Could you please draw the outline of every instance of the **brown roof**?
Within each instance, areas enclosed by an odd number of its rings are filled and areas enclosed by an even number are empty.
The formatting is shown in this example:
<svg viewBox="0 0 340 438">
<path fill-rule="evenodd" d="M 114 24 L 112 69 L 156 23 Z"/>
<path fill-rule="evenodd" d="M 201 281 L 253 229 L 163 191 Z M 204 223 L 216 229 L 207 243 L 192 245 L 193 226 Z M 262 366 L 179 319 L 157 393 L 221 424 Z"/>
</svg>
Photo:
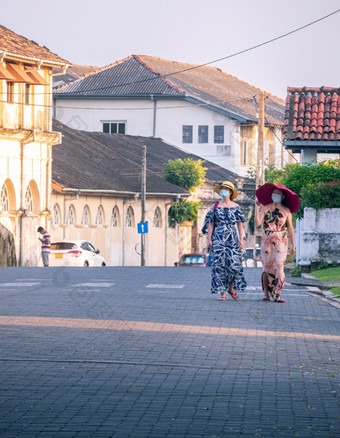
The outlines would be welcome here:
<svg viewBox="0 0 340 438">
<path fill-rule="evenodd" d="M 286 99 L 285 124 L 283 132 L 284 134 L 284 139 L 290 141 L 294 140 L 303 141 L 340 141 L 340 88 L 323 87 L 315 88 L 308 87 L 298 88 L 288 87 L 289 94 Z"/>
<path fill-rule="evenodd" d="M 65 64 L 69 62 L 61 58 L 57 55 L 51 52 L 47 47 L 43 46 L 39 46 L 37 43 L 17 34 L 9 29 L 5 27 L 0 25 L 0 50 L 6 52 L 10 56 L 15 58 L 15 56 L 22 58 L 47 61 L 50 64 Z"/>
</svg>

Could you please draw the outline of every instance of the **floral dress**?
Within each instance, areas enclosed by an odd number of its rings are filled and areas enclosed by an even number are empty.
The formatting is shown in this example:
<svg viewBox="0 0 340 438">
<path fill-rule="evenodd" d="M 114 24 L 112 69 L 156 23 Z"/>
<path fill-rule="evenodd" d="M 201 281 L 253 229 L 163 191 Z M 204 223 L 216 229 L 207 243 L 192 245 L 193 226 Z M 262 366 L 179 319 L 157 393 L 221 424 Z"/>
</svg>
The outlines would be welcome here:
<svg viewBox="0 0 340 438">
<path fill-rule="evenodd" d="M 212 238 L 211 261 L 212 268 L 211 293 L 220 293 L 229 292 L 229 285 L 233 283 L 234 289 L 238 292 L 243 292 L 246 287 L 246 282 L 243 274 L 242 259 L 242 255 L 239 246 L 239 238 L 236 226 L 236 222 L 245 222 L 245 217 L 240 207 L 235 207 L 225 208 L 219 207 L 208 211 L 205 219 L 204 228 L 207 229 L 209 222 L 215 222 Z"/>
<path fill-rule="evenodd" d="M 261 258 L 263 266 L 262 283 L 263 290 L 264 275 L 267 275 L 268 285 L 268 291 L 271 297 L 276 301 L 280 298 L 281 291 L 285 282 L 284 265 L 287 255 L 288 242 L 286 225 L 287 219 L 286 213 L 276 207 L 274 211 L 268 211 L 265 216 L 263 222 L 263 231 L 261 241 Z"/>
</svg>

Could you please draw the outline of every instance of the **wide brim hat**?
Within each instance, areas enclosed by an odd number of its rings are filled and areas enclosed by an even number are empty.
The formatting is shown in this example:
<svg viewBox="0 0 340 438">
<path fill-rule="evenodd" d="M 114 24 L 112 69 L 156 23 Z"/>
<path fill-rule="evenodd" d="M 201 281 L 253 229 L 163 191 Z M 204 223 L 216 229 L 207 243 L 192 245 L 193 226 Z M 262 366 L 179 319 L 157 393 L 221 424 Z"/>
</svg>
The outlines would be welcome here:
<svg viewBox="0 0 340 438">
<path fill-rule="evenodd" d="M 224 181 L 216 186 L 214 191 L 220 195 L 220 192 L 222 188 L 226 188 L 230 190 L 231 190 L 232 194 L 231 193 L 230 199 L 233 200 L 237 198 L 238 194 L 239 193 L 235 190 L 234 185 L 232 182 L 228 181 Z"/>
<path fill-rule="evenodd" d="M 295 193 L 289 189 L 282 185 L 276 185 L 272 183 L 266 183 L 260 187 L 256 190 L 256 194 L 257 198 L 261 204 L 265 206 L 273 202 L 271 196 L 274 189 L 278 189 L 283 191 L 285 195 L 285 199 L 287 200 L 288 207 L 292 213 L 296 212 L 299 208 L 299 196 Z"/>
</svg>

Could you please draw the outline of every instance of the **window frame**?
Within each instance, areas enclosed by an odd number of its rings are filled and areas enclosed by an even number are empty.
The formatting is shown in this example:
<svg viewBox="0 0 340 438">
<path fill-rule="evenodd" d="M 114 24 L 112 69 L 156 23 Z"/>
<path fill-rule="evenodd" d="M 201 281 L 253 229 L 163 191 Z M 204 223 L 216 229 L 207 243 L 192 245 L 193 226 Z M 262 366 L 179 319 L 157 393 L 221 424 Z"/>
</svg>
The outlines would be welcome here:
<svg viewBox="0 0 340 438">
<path fill-rule="evenodd" d="M 209 142 L 209 125 L 198 125 L 198 143 L 201 144 L 208 144 Z M 205 131 L 206 129 L 206 133 Z"/>
<path fill-rule="evenodd" d="M 223 144 L 224 142 L 224 125 L 214 125 L 214 143 L 217 144 Z M 221 128 L 222 132 L 222 134 L 220 133 L 219 135 L 217 132 L 218 128 Z M 220 141 L 218 137 L 221 137 L 221 139 Z"/>
<path fill-rule="evenodd" d="M 192 144 L 193 142 L 193 125 L 182 125 L 182 143 L 185 144 Z M 185 131 L 188 130 L 187 132 Z M 188 136 L 188 140 L 187 138 Z"/>
<path fill-rule="evenodd" d="M 7 103 L 12 104 L 14 103 L 14 89 L 15 83 L 12 81 L 7 81 Z"/>
<path fill-rule="evenodd" d="M 105 120 L 100 122 L 102 122 L 102 132 L 104 133 L 113 134 L 117 134 L 126 135 L 127 129 L 126 130 L 127 125 L 127 121 L 125 120 Z M 104 125 L 108 125 L 108 131 L 105 131 L 104 129 Z M 120 132 L 120 127 L 123 126 L 124 126 L 124 132 Z M 113 126 L 116 125 L 116 132 L 112 132 L 114 131 Z"/>
</svg>

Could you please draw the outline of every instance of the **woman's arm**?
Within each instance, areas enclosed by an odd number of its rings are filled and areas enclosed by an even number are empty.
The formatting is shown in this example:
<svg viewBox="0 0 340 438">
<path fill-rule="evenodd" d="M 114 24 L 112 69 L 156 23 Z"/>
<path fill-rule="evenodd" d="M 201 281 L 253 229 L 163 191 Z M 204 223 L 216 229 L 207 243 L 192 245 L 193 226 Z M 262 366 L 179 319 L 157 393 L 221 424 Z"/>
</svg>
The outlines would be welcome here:
<svg viewBox="0 0 340 438">
<path fill-rule="evenodd" d="M 255 226 L 256 228 L 263 224 L 262 223 L 264 218 L 264 217 L 268 210 L 268 206 L 265 206 L 261 208 L 260 207 L 258 203 L 258 201 L 256 201 L 255 206 Z"/>
<path fill-rule="evenodd" d="M 237 222 L 237 226 L 239 235 L 239 246 L 242 250 L 244 247 L 244 241 L 243 237 L 244 235 L 243 222 Z"/>
<path fill-rule="evenodd" d="M 287 220 L 287 227 L 288 235 L 292 244 L 290 254 L 294 254 L 295 252 L 295 244 L 294 235 L 294 231 L 292 223 L 292 217 L 291 213 L 288 213 Z"/>
<path fill-rule="evenodd" d="M 208 225 L 208 246 L 211 247 L 212 247 L 212 237 L 214 226 L 214 222 L 210 222 Z"/>
</svg>

